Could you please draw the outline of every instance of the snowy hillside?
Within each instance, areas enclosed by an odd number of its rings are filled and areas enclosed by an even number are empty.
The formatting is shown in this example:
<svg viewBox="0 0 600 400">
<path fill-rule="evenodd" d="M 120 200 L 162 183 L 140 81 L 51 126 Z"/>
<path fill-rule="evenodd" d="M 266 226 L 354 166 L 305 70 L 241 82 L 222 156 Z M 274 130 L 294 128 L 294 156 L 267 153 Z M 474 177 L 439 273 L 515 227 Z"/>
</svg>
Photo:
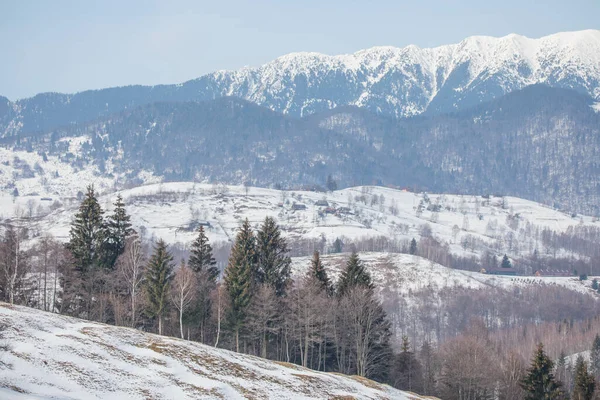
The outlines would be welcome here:
<svg viewBox="0 0 600 400">
<path fill-rule="evenodd" d="M 165 399 L 242 399 L 246 398 L 275 399 L 314 399 L 333 398 L 417 400 L 422 398 L 363 378 L 316 372 L 290 364 L 273 362 L 196 343 L 145 333 L 132 329 L 110 326 L 52 314 L 33 309 L 0 303 L 1 342 L 10 349 L 6 352 L 0 352 L 0 398 L 5 399 Z"/>
<path fill-rule="evenodd" d="M 591 284 L 592 277 L 586 281 L 581 281 L 576 277 L 529 277 L 497 276 L 448 268 L 420 257 L 407 254 L 369 253 L 360 253 L 360 258 L 366 266 L 383 298 L 389 297 L 393 294 L 409 299 L 411 294 L 423 290 L 438 292 L 456 287 L 478 290 L 493 288 L 509 291 L 519 287 L 536 286 L 559 286 L 575 292 L 582 293 L 594 294 Z M 334 280 L 338 278 L 346 264 L 349 254 L 329 254 L 321 257 L 322 261 L 328 272 Z M 295 276 L 304 276 L 310 265 L 310 257 L 293 257 L 292 269 Z"/>
<path fill-rule="evenodd" d="M 294 255 L 309 255 L 316 249 L 327 252 L 338 238 L 348 246 L 353 244 L 362 251 L 386 251 L 392 244 L 400 245 L 414 238 L 430 236 L 447 245 L 453 254 L 481 256 L 487 249 L 498 256 L 506 253 L 512 256 L 530 255 L 537 249 L 542 256 L 546 251 L 539 234 L 545 228 L 561 233 L 573 226 L 600 226 L 594 218 L 583 216 L 574 217 L 530 201 L 509 197 L 493 197 L 421 194 L 374 186 L 357 187 L 326 193 L 299 191 L 283 191 L 251 187 L 200 184 L 188 182 L 154 184 L 102 195 L 99 203 L 109 212 L 118 192 L 124 198 L 134 226 L 145 239 L 161 238 L 172 244 L 177 243 L 187 245 L 193 240 L 198 224 L 205 224 L 208 236 L 213 243 L 232 241 L 242 221 L 246 218 L 256 227 L 267 215 L 275 218 L 290 241 L 295 243 Z M 41 192 L 34 196 L 0 196 L 2 218 L 10 218 L 18 213 L 32 217 L 27 220 L 32 236 L 48 232 L 64 242 L 68 239 L 69 226 L 79 203 L 73 195 L 57 196 Z M 81 187 L 85 182 L 77 182 Z"/>
</svg>

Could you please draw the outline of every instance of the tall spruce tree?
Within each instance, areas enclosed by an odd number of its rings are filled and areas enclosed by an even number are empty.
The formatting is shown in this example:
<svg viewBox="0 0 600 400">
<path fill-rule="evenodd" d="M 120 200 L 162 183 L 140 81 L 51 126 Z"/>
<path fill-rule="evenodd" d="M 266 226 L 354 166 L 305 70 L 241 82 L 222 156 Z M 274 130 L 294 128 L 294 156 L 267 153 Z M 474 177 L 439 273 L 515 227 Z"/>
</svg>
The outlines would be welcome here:
<svg viewBox="0 0 600 400">
<path fill-rule="evenodd" d="M 414 255 L 416 255 L 417 251 L 417 243 L 415 239 L 416 238 L 413 238 L 410 243 L 409 250 L 409 254 Z"/>
<path fill-rule="evenodd" d="M 212 306 L 211 293 L 216 287 L 216 280 L 219 274 L 219 270 L 216 266 L 216 262 L 213 256 L 212 248 L 207 237 L 203 226 L 199 226 L 198 235 L 192 244 L 188 264 L 191 270 L 195 273 L 197 280 L 195 302 L 191 311 L 186 316 L 189 323 L 195 325 L 199 328 L 200 341 L 204 342 L 206 327 L 210 318 Z"/>
<path fill-rule="evenodd" d="M 338 283 L 337 292 L 338 296 L 343 296 L 345 294 L 353 287 L 360 286 L 373 290 L 374 286 L 372 283 L 370 274 L 366 270 L 363 263 L 359 258 L 357 253 L 353 252 L 347 262 L 346 267 L 342 274 Z"/>
<path fill-rule="evenodd" d="M 70 239 L 67 246 L 74 258 L 76 269 L 82 273 L 86 273 L 94 269 L 102 266 L 104 244 L 107 238 L 107 231 L 103 216 L 103 212 L 97 200 L 93 185 L 90 185 L 80 206 L 71 225 L 70 234 Z"/>
<path fill-rule="evenodd" d="M 259 283 L 269 285 L 274 289 L 277 296 L 283 296 L 290 279 L 290 270 L 291 260 L 288 254 L 288 248 L 285 239 L 281 236 L 281 232 L 273 217 L 266 217 L 257 234 L 256 238 L 257 268 L 257 279 Z"/>
<path fill-rule="evenodd" d="M 505 254 L 501 262 L 501 268 L 512 268 L 512 264 L 509 259 L 507 255 Z"/>
<path fill-rule="evenodd" d="M 216 266 L 216 262 L 213 256 L 212 248 L 206 235 L 203 226 L 200 226 L 198 230 L 198 236 L 191 245 L 190 254 L 188 265 L 196 274 L 206 271 L 208 278 L 214 283 L 219 274 L 219 270 Z"/>
<path fill-rule="evenodd" d="M 227 316 L 227 322 L 235 337 L 235 345 L 238 352 L 240 348 L 239 344 L 240 332 L 244 324 L 252 297 L 252 292 L 255 280 L 256 268 L 256 247 L 255 238 L 247 218 L 242 225 L 238 233 L 228 261 L 224 280 L 230 303 Z"/>
<path fill-rule="evenodd" d="M 146 311 L 150 317 L 157 318 L 158 322 L 158 333 L 162 336 L 162 322 L 168 303 L 168 296 L 173 275 L 174 264 L 172 254 L 168 251 L 166 243 L 161 239 L 156 244 L 152 255 L 148 263 L 145 273 L 146 290 L 148 299 L 148 305 Z"/>
<path fill-rule="evenodd" d="M 422 367 L 412 351 L 410 351 L 410 344 L 407 336 L 402 336 L 402 343 L 401 352 L 395 356 L 390 373 L 390 383 L 392 386 L 401 390 L 406 390 L 414 392 L 422 393 L 423 389 L 423 374 Z"/>
<path fill-rule="evenodd" d="M 588 372 L 588 365 L 581 355 L 579 355 L 576 360 L 575 375 L 575 381 L 573 393 L 572 398 L 574 400 L 593 400 L 594 394 L 596 383 L 594 376 Z"/>
<path fill-rule="evenodd" d="M 542 342 L 538 346 L 526 375 L 521 382 L 521 386 L 526 393 L 525 400 L 549 400 L 560 399 L 563 394 L 561 390 L 561 383 L 556 380 L 553 373 L 554 364 L 544 351 Z"/>
<path fill-rule="evenodd" d="M 126 212 L 122 196 L 119 194 L 114 204 L 114 208 L 113 212 L 107 219 L 107 231 L 106 254 L 105 253 L 107 267 L 113 268 L 118 257 L 124 252 L 125 248 L 126 239 L 135 233 L 135 232 L 130 221 L 130 217 Z"/>
<path fill-rule="evenodd" d="M 328 295 L 332 295 L 334 291 L 333 286 L 321 261 L 319 252 L 314 250 L 313 256 L 311 261 L 311 265 L 309 269 L 308 274 L 309 279 L 315 279 L 321 289 Z"/>
<path fill-rule="evenodd" d="M 103 287 L 106 281 L 103 277 L 105 262 L 105 246 L 107 238 L 107 231 L 103 216 L 103 212 L 95 195 L 94 187 L 90 185 L 87 190 L 71 225 L 69 241 L 66 246 L 72 256 L 72 270 L 67 274 L 61 275 L 61 282 L 64 288 L 61 298 L 66 307 L 64 312 L 94 320 L 94 303 L 97 303 L 95 294 Z"/>
</svg>

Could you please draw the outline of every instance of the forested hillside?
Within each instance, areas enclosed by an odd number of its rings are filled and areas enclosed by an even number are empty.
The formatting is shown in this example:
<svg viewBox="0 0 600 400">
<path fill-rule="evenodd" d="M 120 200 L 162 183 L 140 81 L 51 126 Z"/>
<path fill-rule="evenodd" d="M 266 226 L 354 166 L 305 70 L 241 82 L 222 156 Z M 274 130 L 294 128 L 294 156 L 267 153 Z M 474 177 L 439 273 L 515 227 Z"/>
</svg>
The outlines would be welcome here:
<svg viewBox="0 0 600 400">
<path fill-rule="evenodd" d="M 97 176 L 114 181 L 116 187 L 134 186 L 158 179 L 169 181 L 188 180 L 283 188 L 325 188 L 329 176 L 341 187 L 362 184 L 379 184 L 410 188 L 416 191 L 509 195 L 530 199 L 569 211 L 597 215 L 600 195 L 599 167 L 600 114 L 594 110 L 591 98 L 573 91 L 533 86 L 469 110 L 445 115 L 397 120 L 353 108 L 344 108 L 301 119 L 294 119 L 241 100 L 230 98 L 198 103 L 160 103 L 139 107 L 86 124 L 63 128 L 44 133 L 4 140 L 4 146 L 13 152 L 13 160 L 4 161 L 0 181 L 7 192 L 22 185 L 24 178 L 40 179 L 59 178 L 58 168 L 45 164 L 48 159 L 70 166 L 76 171 L 88 170 Z M 39 153 L 44 161 L 25 166 L 19 158 L 19 151 Z"/>
</svg>

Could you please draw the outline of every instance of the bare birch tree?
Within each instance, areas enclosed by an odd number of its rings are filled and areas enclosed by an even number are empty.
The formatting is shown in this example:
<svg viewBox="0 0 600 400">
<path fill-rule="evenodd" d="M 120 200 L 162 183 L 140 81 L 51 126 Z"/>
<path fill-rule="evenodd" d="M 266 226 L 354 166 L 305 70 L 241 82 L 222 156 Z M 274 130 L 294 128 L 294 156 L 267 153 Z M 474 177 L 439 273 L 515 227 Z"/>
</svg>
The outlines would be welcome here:
<svg viewBox="0 0 600 400">
<path fill-rule="evenodd" d="M 135 327 L 138 310 L 137 309 L 137 299 L 144 277 L 145 265 L 146 267 L 145 257 L 141 242 L 138 236 L 135 235 L 127 239 L 124 252 L 119 258 L 117 262 L 119 274 L 124 278 L 129 292 L 131 308 L 131 326 Z"/>
<path fill-rule="evenodd" d="M 194 300 L 196 293 L 197 278 L 194 272 L 182 261 L 180 267 L 175 274 L 171 288 L 171 301 L 178 311 L 179 315 L 179 325 L 181 338 L 184 339 L 183 320 L 183 316 Z"/>
</svg>

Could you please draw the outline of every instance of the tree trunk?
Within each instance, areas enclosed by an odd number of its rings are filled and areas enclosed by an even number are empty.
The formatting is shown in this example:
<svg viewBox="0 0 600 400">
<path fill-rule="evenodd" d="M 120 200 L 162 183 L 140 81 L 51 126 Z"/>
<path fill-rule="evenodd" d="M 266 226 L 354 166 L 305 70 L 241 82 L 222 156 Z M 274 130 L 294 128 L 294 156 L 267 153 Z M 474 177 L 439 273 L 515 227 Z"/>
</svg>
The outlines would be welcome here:
<svg viewBox="0 0 600 400">
<path fill-rule="evenodd" d="M 159 315 L 158 318 L 158 331 L 159 335 L 162 335 L 162 315 Z"/>
<path fill-rule="evenodd" d="M 131 327 L 134 328 L 135 328 L 136 318 L 136 306 L 135 302 L 136 296 L 135 285 L 136 284 L 132 285 L 131 302 L 132 315 L 131 316 Z"/>
<path fill-rule="evenodd" d="M 43 290 L 44 296 L 43 301 L 44 311 L 48 311 L 47 298 L 47 269 L 48 265 L 47 254 L 47 250 L 48 249 L 44 248 L 44 292 Z"/>
<path fill-rule="evenodd" d="M 183 322 L 183 307 L 184 309 L 183 302 L 183 296 L 181 299 L 180 305 L 179 320 L 180 326 L 180 330 L 181 338 L 184 339 Z"/>
<path fill-rule="evenodd" d="M 266 340 L 267 340 L 266 330 L 264 328 L 263 333 L 261 348 L 261 357 L 266 359 L 267 357 L 267 344 Z"/>
<path fill-rule="evenodd" d="M 303 367 L 307 367 L 308 356 L 309 340 L 308 325 L 305 330 L 304 348 L 304 352 Z"/>
</svg>

